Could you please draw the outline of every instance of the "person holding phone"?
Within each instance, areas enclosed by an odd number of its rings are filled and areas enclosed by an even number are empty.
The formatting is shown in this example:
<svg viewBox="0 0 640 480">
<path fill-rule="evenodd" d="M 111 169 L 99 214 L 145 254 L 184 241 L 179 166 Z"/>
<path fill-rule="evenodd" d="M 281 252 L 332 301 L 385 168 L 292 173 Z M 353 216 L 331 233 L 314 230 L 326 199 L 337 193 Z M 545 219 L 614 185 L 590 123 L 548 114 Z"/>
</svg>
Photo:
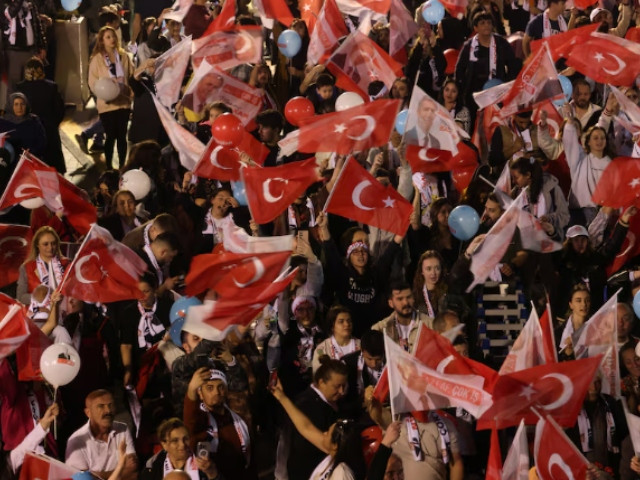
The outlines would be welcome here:
<svg viewBox="0 0 640 480">
<path fill-rule="evenodd" d="M 217 467 L 210 457 L 210 453 L 207 445 L 203 448 L 199 448 L 203 442 L 199 442 L 195 454 L 190 448 L 190 434 L 182 420 L 175 418 L 170 418 L 161 423 L 157 430 L 157 436 L 161 443 L 163 449 L 148 460 L 140 475 L 140 480 L 161 480 L 170 472 L 174 470 L 180 470 L 186 473 L 191 480 L 214 480 L 220 478 Z"/>
<path fill-rule="evenodd" d="M 223 187 L 213 191 L 210 201 L 210 207 L 207 211 L 204 218 L 202 233 L 203 241 L 200 250 L 203 253 L 210 253 L 215 246 L 223 242 L 224 232 L 228 226 L 235 227 L 235 223 L 233 218 L 232 209 L 237 208 L 239 205 L 229 189 Z"/>
</svg>

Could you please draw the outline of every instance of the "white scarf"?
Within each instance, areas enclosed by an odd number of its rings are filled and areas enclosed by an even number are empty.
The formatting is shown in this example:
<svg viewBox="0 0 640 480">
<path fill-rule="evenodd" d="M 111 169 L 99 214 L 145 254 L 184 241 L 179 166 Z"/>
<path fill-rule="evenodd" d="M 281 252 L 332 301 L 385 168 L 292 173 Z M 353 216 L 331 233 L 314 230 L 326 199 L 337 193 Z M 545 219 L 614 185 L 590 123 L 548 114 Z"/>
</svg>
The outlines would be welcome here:
<svg viewBox="0 0 640 480">
<path fill-rule="evenodd" d="M 157 305 L 157 298 L 151 310 L 152 311 L 147 311 L 140 302 L 137 302 L 137 306 L 141 316 L 138 326 L 138 345 L 140 348 L 147 349 L 153 345 L 153 338 L 164 331 L 165 328 L 161 321 L 155 316 Z"/>
<path fill-rule="evenodd" d="M 293 206 L 290 205 L 288 208 L 288 220 L 290 229 L 296 229 L 300 226 L 297 224 L 297 218 Z M 306 200 L 306 206 L 309 211 L 309 227 L 313 227 L 316 226 L 315 215 L 315 210 L 312 202 L 308 197 Z"/>
<path fill-rule="evenodd" d="M 143 235 L 144 245 L 146 246 L 150 246 L 151 241 L 149 235 L 149 231 L 152 225 L 151 221 L 148 225 L 146 225 L 143 231 Z"/>
<path fill-rule="evenodd" d="M 492 33 L 489 49 L 489 79 L 496 77 L 497 73 L 497 49 L 494 35 Z M 473 37 L 470 48 L 469 61 L 472 62 L 478 62 L 477 54 L 477 50 L 479 49 L 479 43 L 478 36 L 477 34 Z"/>
<path fill-rule="evenodd" d="M 548 9 L 545 9 L 543 13 L 543 38 L 547 38 L 551 36 L 551 23 L 549 17 Z M 567 32 L 567 25 L 565 20 L 563 16 L 559 14 L 557 21 L 559 28 L 561 32 Z"/>
<path fill-rule="evenodd" d="M 245 468 L 250 463 L 250 439 L 248 427 L 242 418 L 234 412 L 225 404 L 224 407 L 232 415 L 234 427 L 239 438 L 242 452 L 245 457 Z M 202 402 L 200 406 L 202 411 L 206 412 L 208 416 L 209 428 L 207 432 L 210 438 L 211 450 L 214 454 L 217 452 L 219 444 L 219 438 L 217 422 L 212 414 Z"/>
<path fill-rule="evenodd" d="M 326 480 L 330 477 L 334 470 L 333 465 L 333 458 L 328 454 L 323 460 L 314 470 L 308 480 Z"/>
<path fill-rule="evenodd" d="M 435 423 L 438 429 L 439 434 L 441 451 L 442 455 L 443 463 L 446 464 L 448 463 L 451 457 L 451 442 L 448 430 L 446 424 L 440 415 L 434 410 L 429 412 L 429 420 Z"/>
<path fill-rule="evenodd" d="M 590 420 L 585 409 L 582 408 L 577 419 L 579 429 L 582 452 L 585 453 L 592 451 L 594 447 L 593 431 L 591 425 Z M 607 431 L 606 432 L 607 448 L 608 452 L 619 453 L 619 448 L 612 445 L 612 438 L 615 434 L 616 429 L 613 415 L 607 402 L 603 399 L 602 400 L 605 406 L 605 414 Z"/>
<path fill-rule="evenodd" d="M 145 245 L 143 249 L 146 253 L 150 260 L 156 272 L 158 279 L 158 285 L 162 285 L 164 281 L 164 274 L 150 246 L 151 245 Z"/>
<path fill-rule="evenodd" d="M 188 474 L 191 480 L 198 480 L 200 479 L 198 467 L 192 454 L 187 460 L 183 469 L 184 472 Z M 163 478 L 167 476 L 167 474 L 175 470 L 170 460 L 167 454 L 163 466 Z"/>
<path fill-rule="evenodd" d="M 333 335 L 330 339 L 330 358 L 334 359 L 339 360 L 344 356 L 357 350 L 355 339 L 351 339 L 349 343 L 345 346 L 340 346 Z"/>
<path fill-rule="evenodd" d="M 434 310 L 431 303 L 426 285 L 427 284 L 423 285 L 423 294 L 427 310 L 428 317 L 435 318 L 435 315 Z"/>
<path fill-rule="evenodd" d="M 114 51 L 115 57 L 115 68 L 116 72 L 114 75 L 111 69 L 112 63 L 108 54 L 105 54 L 104 57 L 105 63 L 109 72 L 110 77 L 116 79 L 120 78 L 124 78 L 124 72 L 122 67 L 122 63 L 118 51 Z"/>
<path fill-rule="evenodd" d="M 420 435 L 417 423 L 415 419 L 411 414 L 407 414 L 405 418 L 405 424 L 407 432 L 407 439 L 415 461 L 420 462 L 424 460 L 424 455 L 421 444 Z"/>
<path fill-rule="evenodd" d="M 3 32 L 8 36 L 10 45 L 15 45 L 17 32 L 17 22 L 19 19 L 21 27 L 26 30 L 27 46 L 33 46 L 35 42 L 32 21 L 32 14 L 28 2 L 23 1 L 22 6 L 15 18 L 10 16 L 8 7 L 5 9 L 4 14 L 9 23 L 9 28 Z"/>
<path fill-rule="evenodd" d="M 301 324 L 296 324 L 301 335 L 298 347 L 298 358 L 300 361 L 300 371 L 303 372 L 307 370 L 311 365 L 314 347 L 314 340 L 315 336 L 320 330 L 318 326 L 312 326 L 309 333 Z"/>
</svg>

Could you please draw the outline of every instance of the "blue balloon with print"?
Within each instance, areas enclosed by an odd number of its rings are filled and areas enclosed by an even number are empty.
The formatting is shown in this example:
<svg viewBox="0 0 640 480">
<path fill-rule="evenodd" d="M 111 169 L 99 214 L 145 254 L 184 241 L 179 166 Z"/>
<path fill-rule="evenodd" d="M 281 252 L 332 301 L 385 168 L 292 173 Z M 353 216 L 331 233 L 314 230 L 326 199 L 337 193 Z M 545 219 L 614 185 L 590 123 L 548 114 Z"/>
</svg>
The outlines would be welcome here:
<svg viewBox="0 0 640 480">
<path fill-rule="evenodd" d="M 409 111 L 407 110 L 409 109 L 403 109 L 397 114 L 395 122 L 395 129 L 400 135 L 404 135 Z"/>
<path fill-rule="evenodd" d="M 290 58 L 294 57 L 300 50 L 302 43 L 302 41 L 299 35 L 296 31 L 289 29 L 282 31 L 277 40 L 277 44 L 280 51 L 285 57 Z"/>
<path fill-rule="evenodd" d="M 498 78 L 493 78 L 486 81 L 481 90 L 485 90 L 502 84 L 504 82 Z"/>
<path fill-rule="evenodd" d="M 635 295 L 633 299 L 633 309 L 637 317 L 640 317 L 640 291 L 638 291 Z"/>
<path fill-rule="evenodd" d="M 248 204 L 246 194 L 246 190 L 244 182 L 240 181 L 230 181 L 231 185 L 233 196 L 238 202 L 240 205 L 247 206 Z"/>
<path fill-rule="evenodd" d="M 185 319 L 187 314 L 188 309 L 192 306 L 203 304 L 198 298 L 185 296 L 180 298 L 174 302 L 170 310 L 170 320 L 172 324 L 176 321 L 180 319 Z"/>
<path fill-rule="evenodd" d="M 559 80 L 564 94 L 564 98 L 553 100 L 553 104 L 558 107 L 560 107 L 569 101 L 571 97 L 573 89 L 571 81 L 569 78 L 563 75 L 558 75 L 558 80 Z"/>
<path fill-rule="evenodd" d="M 81 0 L 61 0 L 61 4 L 64 10 L 69 11 L 75 11 L 80 5 L 82 3 Z"/>
<path fill-rule="evenodd" d="M 437 0 L 429 0 L 423 4 L 422 11 L 422 16 L 425 21 L 432 25 L 437 25 L 444 17 L 445 13 L 445 9 L 443 5 Z"/>
<path fill-rule="evenodd" d="M 478 213 L 472 207 L 465 205 L 459 205 L 450 212 L 448 219 L 449 228 L 453 236 L 460 240 L 465 241 L 470 239 L 475 236 L 479 228 L 480 220 Z"/>
</svg>

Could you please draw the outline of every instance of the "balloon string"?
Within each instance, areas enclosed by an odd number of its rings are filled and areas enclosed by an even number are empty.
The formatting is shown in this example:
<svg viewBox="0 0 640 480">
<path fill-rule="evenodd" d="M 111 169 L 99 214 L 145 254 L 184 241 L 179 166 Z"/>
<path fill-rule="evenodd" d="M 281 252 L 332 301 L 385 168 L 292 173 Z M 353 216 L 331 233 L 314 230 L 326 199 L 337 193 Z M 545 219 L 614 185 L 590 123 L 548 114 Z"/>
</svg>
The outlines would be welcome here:
<svg viewBox="0 0 640 480">
<path fill-rule="evenodd" d="M 57 440 L 57 417 L 54 417 L 53 421 L 54 425 L 54 439 Z M 53 404 L 54 402 L 55 404 L 57 395 L 58 387 L 56 386 L 54 390 Z"/>
</svg>

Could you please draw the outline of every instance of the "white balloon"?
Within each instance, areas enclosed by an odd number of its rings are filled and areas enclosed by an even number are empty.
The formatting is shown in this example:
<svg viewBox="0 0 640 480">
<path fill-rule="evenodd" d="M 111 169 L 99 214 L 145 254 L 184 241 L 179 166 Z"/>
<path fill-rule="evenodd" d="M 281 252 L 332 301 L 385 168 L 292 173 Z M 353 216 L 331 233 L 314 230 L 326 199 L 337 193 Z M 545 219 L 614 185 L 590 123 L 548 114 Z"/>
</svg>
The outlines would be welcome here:
<svg viewBox="0 0 640 480">
<path fill-rule="evenodd" d="M 77 351 L 71 346 L 64 343 L 56 343 L 46 348 L 42 354 L 40 361 L 40 369 L 45 380 L 55 388 L 66 385 L 72 381 L 77 375 L 79 371 L 81 363 L 80 357 Z"/>
<path fill-rule="evenodd" d="M 338 112 L 346 110 L 350 108 L 364 104 L 364 101 L 361 96 L 354 92 L 350 92 L 346 91 L 348 92 L 344 92 L 337 97 L 335 105 L 335 110 Z"/>
<path fill-rule="evenodd" d="M 44 201 L 43 199 L 39 197 L 34 197 L 36 198 L 27 199 L 20 202 L 20 205 L 28 209 L 35 209 L 40 207 L 44 205 Z"/>
<path fill-rule="evenodd" d="M 117 81 L 109 77 L 104 77 L 97 80 L 94 85 L 93 92 L 96 96 L 98 98 L 106 102 L 114 100 L 120 95 L 120 86 Z"/>
<path fill-rule="evenodd" d="M 135 169 L 127 171 L 123 174 L 120 180 L 120 189 L 130 191 L 134 196 L 136 200 L 142 200 L 149 194 L 151 187 L 151 181 L 148 175 L 144 171 Z"/>
</svg>

